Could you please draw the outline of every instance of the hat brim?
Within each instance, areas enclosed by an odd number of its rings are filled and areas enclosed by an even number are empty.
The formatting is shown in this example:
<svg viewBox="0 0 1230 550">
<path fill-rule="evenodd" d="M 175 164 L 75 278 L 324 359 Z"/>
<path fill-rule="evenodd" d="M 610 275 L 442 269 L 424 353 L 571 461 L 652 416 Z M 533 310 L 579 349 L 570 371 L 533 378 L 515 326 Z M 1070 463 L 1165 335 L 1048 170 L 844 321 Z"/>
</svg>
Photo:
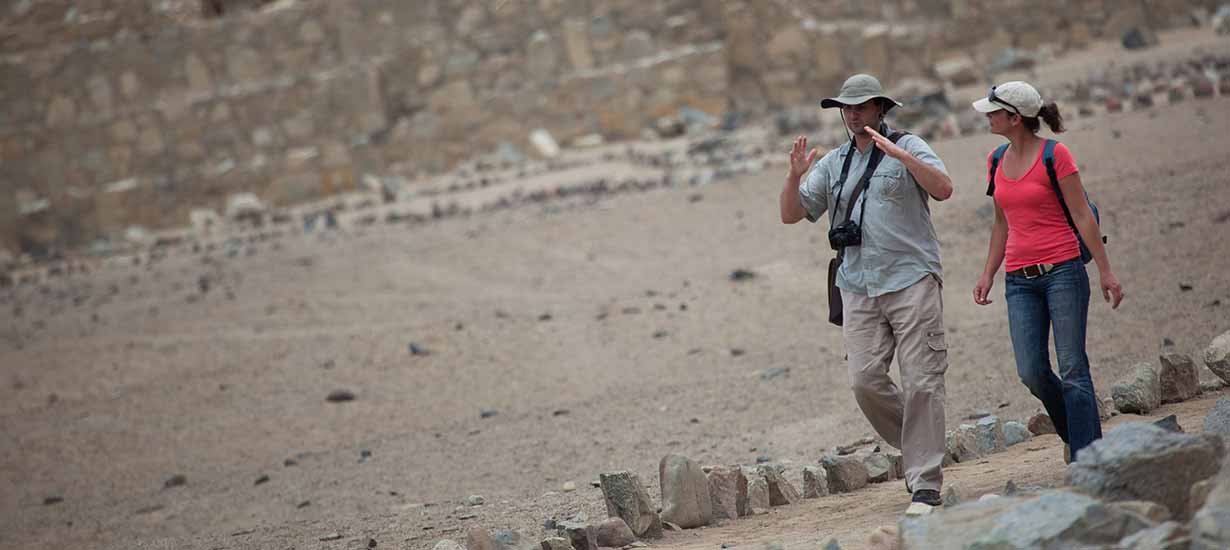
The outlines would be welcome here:
<svg viewBox="0 0 1230 550">
<path fill-rule="evenodd" d="M 850 97 L 842 96 L 823 99 L 820 103 L 821 108 L 827 109 L 832 108 L 838 108 L 849 105 L 849 106 L 861 104 L 876 98 L 886 99 L 889 103 L 888 111 L 895 107 L 901 107 L 902 104 L 886 96 L 880 95 L 867 95 L 865 96 L 858 96 Z"/>
<path fill-rule="evenodd" d="M 991 101 L 987 98 L 982 98 L 972 103 L 972 107 L 977 111 L 981 113 L 989 113 L 1005 109 L 1004 106 Z"/>
</svg>

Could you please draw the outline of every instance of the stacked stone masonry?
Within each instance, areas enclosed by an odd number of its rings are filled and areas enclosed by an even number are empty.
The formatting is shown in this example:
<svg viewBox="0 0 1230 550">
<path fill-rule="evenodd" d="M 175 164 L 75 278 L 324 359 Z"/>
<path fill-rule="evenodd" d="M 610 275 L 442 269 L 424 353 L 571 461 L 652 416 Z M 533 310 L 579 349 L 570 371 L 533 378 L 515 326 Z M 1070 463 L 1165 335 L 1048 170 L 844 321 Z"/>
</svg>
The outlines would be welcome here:
<svg viewBox="0 0 1230 550">
<path fill-rule="evenodd" d="M 278 207 L 354 190 L 366 172 L 415 176 L 441 172 L 466 159 L 510 146 L 530 154 L 529 132 L 543 127 L 564 145 L 595 134 L 609 140 L 636 138 L 659 119 L 688 107 L 719 118 L 734 113 L 753 116 L 810 102 L 836 88 L 845 75 L 859 70 L 877 74 L 890 84 L 912 77 L 934 77 L 936 63 L 964 56 L 983 64 L 1005 47 L 1065 49 L 1139 25 L 1157 29 L 1189 24 L 1191 9 L 1211 9 L 1216 1 L 1020 0 L 941 0 L 817 1 L 802 5 L 776 0 L 335 0 L 14 0 L 0 10 L 0 184 L 0 249 L 38 254 L 87 245 L 101 237 L 116 237 L 131 225 L 159 228 L 186 225 L 191 208 L 221 208 L 229 194 L 249 192 Z"/>
</svg>

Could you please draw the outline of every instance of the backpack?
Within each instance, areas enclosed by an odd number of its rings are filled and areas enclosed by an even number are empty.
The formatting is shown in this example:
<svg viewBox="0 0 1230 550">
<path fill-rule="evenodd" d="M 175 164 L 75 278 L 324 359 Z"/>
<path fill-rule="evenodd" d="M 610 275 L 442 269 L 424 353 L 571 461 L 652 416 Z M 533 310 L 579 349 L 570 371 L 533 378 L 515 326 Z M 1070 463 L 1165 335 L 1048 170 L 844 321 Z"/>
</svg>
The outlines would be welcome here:
<svg viewBox="0 0 1230 550">
<path fill-rule="evenodd" d="M 1057 197 L 1068 224 L 1077 238 L 1082 262 L 1087 264 L 1093 259 L 1092 255 L 1076 227 L 1060 188 L 1054 163 L 1054 151 L 1057 141 L 1046 138 L 1043 150 L 1043 161 L 1053 190 Z M 988 186 L 986 194 L 993 197 L 995 188 L 994 177 L 999 164 L 1010 144 L 1003 144 L 993 152 L 988 177 Z M 1100 214 L 1098 208 L 1085 191 L 1085 198 L 1095 219 L 1096 223 L 1100 226 Z M 1107 243 L 1109 239 L 1103 234 L 1102 242 Z"/>
</svg>

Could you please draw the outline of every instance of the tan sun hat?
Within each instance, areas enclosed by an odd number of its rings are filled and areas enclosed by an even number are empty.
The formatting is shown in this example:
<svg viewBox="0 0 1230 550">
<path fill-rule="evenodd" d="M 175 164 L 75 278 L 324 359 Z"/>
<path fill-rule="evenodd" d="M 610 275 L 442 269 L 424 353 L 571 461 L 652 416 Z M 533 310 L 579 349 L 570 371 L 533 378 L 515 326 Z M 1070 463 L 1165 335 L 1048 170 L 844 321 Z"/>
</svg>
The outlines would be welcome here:
<svg viewBox="0 0 1230 550">
<path fill-rule="evenodd" d="M 1022 81 L 1010 81 L 992 87 L 987 96 L 972 103 L 974 109 L 982 113 L 989 113 L 1003 109 L 1017 114 L 1024 117 L 1037 117 L 1043 105 L 1043 101 L 1039 92 L 1031 85 Z"/>
<path fill-rule="evenodd" d="M 845 81 L 837 97 L 823 99 L 820 104 L 822 108 L 839 108 L 845 105 L 858 105 L 875 98 L 881 98 L 887 100 L 888 104 L 886 111 L 902 104 L 885 95 L 880 82 L 875 77 L 865 74 L 856 74 Z"/>
</svg>

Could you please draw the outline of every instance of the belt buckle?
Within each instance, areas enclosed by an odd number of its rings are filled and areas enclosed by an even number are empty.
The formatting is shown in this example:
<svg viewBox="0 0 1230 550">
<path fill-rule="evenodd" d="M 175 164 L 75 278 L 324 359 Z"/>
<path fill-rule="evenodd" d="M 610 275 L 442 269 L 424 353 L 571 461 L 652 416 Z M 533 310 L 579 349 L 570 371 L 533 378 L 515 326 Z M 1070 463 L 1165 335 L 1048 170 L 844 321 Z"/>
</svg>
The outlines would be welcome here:
<svg viewBox="0 0 1230 550">
<path fill-rule="evenodd" d="M 1024 276 L 1028 279 L 1032 279 L 1040 277 L 1045 274 L 1042 264 L 1036 264 L 1025 266 L 1022 270 Z"/>
</svg>

